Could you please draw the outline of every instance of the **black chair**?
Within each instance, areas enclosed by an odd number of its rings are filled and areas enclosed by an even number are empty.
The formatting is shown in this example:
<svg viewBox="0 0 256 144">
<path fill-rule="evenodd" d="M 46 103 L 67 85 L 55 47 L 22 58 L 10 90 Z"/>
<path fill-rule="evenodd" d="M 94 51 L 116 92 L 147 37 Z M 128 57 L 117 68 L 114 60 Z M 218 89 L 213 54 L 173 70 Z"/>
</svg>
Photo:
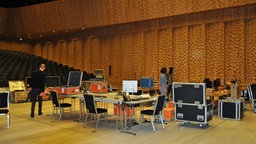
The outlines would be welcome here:
<svg viewBox="0 0 256 144">
<path fill-rule="evenodd" d="M 142 119 L 144 116 L 145 115 L 150 116 L 150 121 L 152 125 L 153 130 L 155 133 L 155 130 L 154 121 L 156 117 L 159 117 L 163 127 L 164 128 L 163 114 L 163 110 L 165 99 L 165 95 L 161 95 L 159 96 L 158 97 L 156 103 L 154 107 L 154 109 L 142 110 L 140 114 L 141 114 L 140 121 L 140 125 L 142 125 Z M 154 120 L 153 118 L 154 116 Z"/>
<path fill-rule="evenodd" d="M 58 113 L 58 109 L 60 109 L 59 121 L 61 119 L 62 115 L 64 112 L 64 110 L 68 108 L 71 112 L 72 108 L 72 104 L 68 103 L 60 103 L 57 92 L 55 91 L 50 91 L 52 101 L 53 107 L 53 109 L 51 119 L 52 117 L 56 112 L 56 114 Z"/>
<path fill-rule="evenodd" d="M 104 114 L 105 116 L 106 124 L 107 122 L 108 113 L 107 109 L 103 108 L 97 108 L 97 106 L 95 102 L 94 96 L 87 94 L 85 94 L 84 97 L 85 102 L 86 106 L 86 116 L 84 124 L 84 128 L 85 126 L 85 125 L 88 119 L 89 114 L 94 114 L 92 115 L 96 116 L 96 128 L 97 130 L 99 119 L 101 114 Z"/>
<path fill-rule="evenodd" d="M 0 115 L 6 115 L 7 117 L 7 128 L 11 127 L 10 126 L 10 120 L 9 105 L 9 101 L 10 93 L 8 92 L 0 92 Z"/>
</svg>

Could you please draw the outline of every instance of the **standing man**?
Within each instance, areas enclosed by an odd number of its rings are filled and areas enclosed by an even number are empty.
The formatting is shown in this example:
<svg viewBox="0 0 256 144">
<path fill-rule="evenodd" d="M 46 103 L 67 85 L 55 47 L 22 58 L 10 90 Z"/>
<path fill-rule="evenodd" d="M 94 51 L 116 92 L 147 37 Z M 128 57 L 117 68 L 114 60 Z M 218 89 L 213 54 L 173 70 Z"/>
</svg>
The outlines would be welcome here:
<svg viewBox="0 0 256 144">
<path fill-rule="evenodd" d="M 32 87 L 31 94 L 31 99 L 32 103 L 31 108 L 31 118 L 34 118 L 34 112 L 37 99 L 38 99 L 38 115 L 42 115 L 42 94 L 44 93 L 45 87 L 46 76 L 44 72 L 45 68 L 45 64 L 40 64 L 39 69 L 39 70 L 33 73 L 32 72 L 31 81 L 31 89 Z"/>
<path fill-rule="evenodd" d="M 163 95 L 167 96 L 167 81 L 166 74 L 167 70 L 166 67 L 163 67 L 162 69 L 161 67 L 159 79 L 160 83 L 160 94 Z"/>
</svg>

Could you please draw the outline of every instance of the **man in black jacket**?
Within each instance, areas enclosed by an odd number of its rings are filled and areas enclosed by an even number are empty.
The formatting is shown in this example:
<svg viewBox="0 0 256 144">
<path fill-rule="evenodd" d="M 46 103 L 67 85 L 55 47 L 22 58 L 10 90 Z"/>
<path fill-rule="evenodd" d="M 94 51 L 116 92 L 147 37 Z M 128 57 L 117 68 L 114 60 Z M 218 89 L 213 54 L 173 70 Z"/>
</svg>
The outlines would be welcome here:
<svg viewBox="0 0 256 144">
<path fill-rule="evenodd" d="M 31 89 L 32 87 L 31 94 L 31 99 L 32 103 L 31 108 L 31 118 L 34 118 L 34 112 L 37 99 L 38 99 L 38 115 L 42 115 L 42 94 L 44 93 L 45 87 L 46 76 L 44 72 L 45 68 L 45 64 L 40 64 L 39 69 L 37 72 L 32 73 L 31 80 Z"/>
</svg>

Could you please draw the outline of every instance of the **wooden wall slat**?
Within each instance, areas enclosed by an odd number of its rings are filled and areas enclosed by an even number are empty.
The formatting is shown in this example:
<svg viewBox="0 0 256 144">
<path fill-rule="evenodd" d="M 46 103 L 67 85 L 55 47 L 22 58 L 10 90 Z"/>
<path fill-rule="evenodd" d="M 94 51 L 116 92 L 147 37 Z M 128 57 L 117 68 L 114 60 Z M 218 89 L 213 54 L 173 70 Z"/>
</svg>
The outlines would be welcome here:
<svg viewBox="0 0 256 144">
<path fill-rule="evenodd" d="M 189 65 L 188 61 L 189 56 L 188 45 L 188 27 L 181 27 L 173 29 L 173 39 L 174 57 L 174 63 L 175 73 L 174 77 L 175 81 L 177 81 L 184 82 L 189 80 L 188 75 L 188 69 Z"/>
<path fill-rule="evenodd" d="M 189 67 L 188 72 L 189 70 L 189 75 L 188 77 L 190 82 L 201 82 L 204 80 L 205 72 L 205 60 L 204 62 L 205 56 L 205 25 L 197 25 L 193 26 L 190 26 L 188 30 L 188 45 L 189 57 L 188 64 L 189 62 Z"/>
<path fill-rule="evenodd" d="M 255 28 L 256 23 L 256 19 L 249 19 L 245 21 L 245 51 L 246 59 L 245 66 L 246 64 L 245 71 L 245 76 L 246 80 L 244 80 L 248 83 L 251 83 L 256 82 L 256 26 Z"/>
<path fill-rule="evenodd" d="M 225 79 L 229 81 L 233 79 L 242 80 L 242 76 L 240 72 L 240 70 L 244 68 L 244 46 L 243 44 L 244 40 L 244 36 L 243 23 L 239 21 L 229 21 L 231 22 L 226 22 L 224 27 L 225 37 L 224 35 L 225 42 L 225 46 L 224 44 L 225 50 L 225 76 L 229 79 Z"/>
<path fill-rule="evenodd" d="M 225 68 L 225 60 L 224 55 L 225 57 L 224 38 L 224 23 L 213 23 L 211 24 L 207 24 L 205 30 L 206 28 L 206 41 L 205 60 L 205 65 L 206 63 L 205 72 L 206 70 L 205 78 L 210 78 L 211 80 L 215 80 L 216 78 L 220 78 L 223 80 L 225 76 L 224 70 Z"/>
</svg>

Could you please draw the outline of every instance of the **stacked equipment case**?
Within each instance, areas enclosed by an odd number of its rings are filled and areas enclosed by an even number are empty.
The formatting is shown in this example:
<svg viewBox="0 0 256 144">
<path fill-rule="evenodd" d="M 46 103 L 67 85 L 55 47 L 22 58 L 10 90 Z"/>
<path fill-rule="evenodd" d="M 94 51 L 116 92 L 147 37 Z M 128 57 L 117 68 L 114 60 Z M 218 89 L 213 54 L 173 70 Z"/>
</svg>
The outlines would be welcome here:
<svg viewBox="0 0 256 144">
<path fill-rule="evenodd" d="M 231 99 L 219 100 L 218 116 L 221 118 L 229 119 L 240 120 L 242 117 L 243 119 L 243 102 L 244 102 L 243 98 L 239 98 L 241 99 Z"/>
<path fill-rule="evenodd" d="M 205 125 L 208 125 L 208 123 L 212 118 L 213 112 L 213 108 L 212 103 L 210 100 L 206 100 L 206 84 L 204 83 L 189 83 L 173 82 L 173 95 L 175 106 L 175 120 L 180 121 L 181 121 L 181 125 L 184 125 L 186 121 L 187 122 L 192 122 L 199 123 L 201 128 Z"/>
</svg>

